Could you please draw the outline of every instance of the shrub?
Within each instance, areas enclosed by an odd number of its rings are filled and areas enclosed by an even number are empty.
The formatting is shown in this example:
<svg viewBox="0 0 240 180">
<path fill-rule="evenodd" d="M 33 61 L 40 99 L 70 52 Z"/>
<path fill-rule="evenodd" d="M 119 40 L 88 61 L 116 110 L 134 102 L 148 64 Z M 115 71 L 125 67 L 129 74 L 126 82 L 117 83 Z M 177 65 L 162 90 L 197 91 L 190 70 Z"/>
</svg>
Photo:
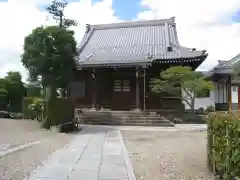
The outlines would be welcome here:
<svg viewBox="0 0 240 180">
<path fill-rule="evenodd" d="M 9 113 L 9 118 L 14 119 L 23 119 L 24 118 L 23 113 L 18 113 L 13 112 Z"/>
<path fill-rule="evenodd" d="M 195 110 L 196 114 L 199 115 L 204 115 L 205 113 L 204 107 L 203 109 L 202 107 L 200 108 Z"/>
<path fill-rule="evenodd" d="M 23 103 L 22 107 L 23 107 L 22 111 L 24 115 L 24 118 L 27 119 L 33 119 L 37 117 L 36 110 L 35 112 L 35 108 L 34 106 L 38 103 L 42 102 L 42 99 L 38 97 L 26 97 L 23 99 Z"/>
<path fill-rule="evenodd" d="M 43 108 L 44 104 L 42 103 L 44 103 L 43 99 L 39 98 L 38 98 L 34 99 L 34 101 L 32 105 L 31 103 L 28 107 L 28 108 L 31 112 L 32 116 L 33 119 L 37 119 L 38 121 L 42 121 L 43 119 L 43 114 L 44 106 Z"/>
<path fill-rule="evenodd" d="M 215 110 L 214 106 L 208 106 L 205 110 L 206 113 L 212 112 L 216 111 Z"/>
<path fill-rule="evenodd" d="M 71 101 L 67 100 L 68 99 L 57 98 L 49 102 L 48 103 L 48 111 L 47 116 L 48 114 L 48 120 L 46 119 L 44 120 L 43 125 L 44 128 L 50 128 L 50 126 L 54 126 L 68 122 L 72 121 L 73 119 L 74 113 L 74 109 L 72 105 Z"/>
<path fill-rule="evenodd" d="M 9 112 L 5 111 L 0 111 L 0 118 L 9 118 Z"/>
<path fill-rule="evenodd" d="M 182 116 L 183 123 L 188 123 L 192 124 L 190 123 L 197 124 L 202 124 L 206 123 L 206 122 L 203 117 L 202 115 L 198 115 L 196 112 L 186 111 L 185 111 Z"/>
<path fill-rule="evenodd" d="M 235 179 L 240 178 L 240 121 L 238 113 L 228 112 L 214 112 L 210 113 L 206 116 L 208 124 L 208 159 L 209 165 L 213 171 L 214 171 L 224 179 L 229 180 L 235 178 Z"/>
</svg>

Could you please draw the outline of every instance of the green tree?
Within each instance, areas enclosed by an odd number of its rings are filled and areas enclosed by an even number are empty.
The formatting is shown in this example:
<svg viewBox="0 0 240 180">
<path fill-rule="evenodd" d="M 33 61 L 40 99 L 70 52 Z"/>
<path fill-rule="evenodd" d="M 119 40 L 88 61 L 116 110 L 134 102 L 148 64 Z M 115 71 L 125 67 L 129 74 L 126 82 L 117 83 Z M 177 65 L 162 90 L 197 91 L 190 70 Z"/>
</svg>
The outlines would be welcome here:
<svg viewBox="0 0 240 180">
<path fill-rule="evenodd" d="M 160 77 L 156 78 L 151 81 L 151 87 L 153 92 L 160 93 L 164 92 L 181 99 L 183 101 L 190 107 L 192 111 L 194 111 L 194 107 L 196 95 L 199 94 L 206 92 L 206 90 L 209 90 L 213 88 L 213 86 L 211 82 L 206 80 L 204 76 L 200 73 L 192 70 L 190 67 L 176 66 L 168 69 L 160 73 Z"/>
<path fill-rule="evenodd" d="M 71 26 L 76 26 L 77 24 L 77 22 L 76 21 L 71 19 L 67 19 L 64 15 L 64 10 L 68 3 L 64 0 L 54 0 L 51 4 L 46 7 L 46 11 L 47 10 L 49 14 L 51 14 L 54 19 L 59 23 L 59 27 L 61 28 L 65 28 L 66 29 Z"/>
<path fill-rule="evenodd" d="M 56 20 L 60 28 L 62 28 L 66 29 L 72 26 L 77 26 L 77 21 L 70 19 L 66 18 L 64 14 L 64 11 L 66 7 L 68 4 L 66 1 L 67 0 L 53 0 L 51 4 L 49 4 L 46 8 L 47 12 Z M 64 85 L 59 89 L 60 91 L 60 93 L 61 97 L 65 97 L 67 94 L 66 86 Z"/>
<path fill-rule="evenodd" d="M 6 80 L 4 78 L 0 78 L 0 110 L 5 110 L 7 106 L 7 95 L 6 84 Z"/>
<path fill-rule="evenodd" d="M 74 38 L 74 32 L 57 26 L 45 27 L 39 27 L 33 30 L 31 34 L 25 37 L 24 46 L 24 52 L 22 55 L 22 62 L 25 67 L 29 70 L 31 78 L 36 79 L 40 76 L 44 89 L 46 88 L 47 95 L 46 100 L 50 103 L 56 96 L 56 88 L 65 88 L 68 84 L 71 79 L 72 71 L 76 66 L 75 61 L 76 54 L 77 56 L 76 42 Z M 53 123 L 49 115 L 50 111 L 49 107 L 45 108 L 48 112 L 46 112 L 49 125 Z"/>
<path fill-rule="evenodd" d="M 240 75 L 240 62 L 236 62 L 233 66 L 233 73 L 234 75 L 239 77 Z"/>
<path fill-rule="evenodd" d="M 22 108 L 21 107 L 23 98 L 25 94 L 25 89 L 23 85 L 21 74 L 19 72 L 15 72 L 9 71 L 11 72 L 8 72 L 6 77 L 5 78 L 6 83 L 7 99 L 9 107 L 10 108 L 9 111 L 17 112 L 21 112 Z"/>
</svg>

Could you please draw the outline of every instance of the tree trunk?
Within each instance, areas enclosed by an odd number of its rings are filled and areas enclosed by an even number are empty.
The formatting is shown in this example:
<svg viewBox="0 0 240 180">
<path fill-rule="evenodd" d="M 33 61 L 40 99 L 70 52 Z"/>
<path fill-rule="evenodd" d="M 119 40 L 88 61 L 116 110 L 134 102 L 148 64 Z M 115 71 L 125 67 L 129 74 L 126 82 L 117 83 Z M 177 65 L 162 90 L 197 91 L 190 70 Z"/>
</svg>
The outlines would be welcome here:
<svg viewBox="0 0 240 180">
<path fill-rule="evenodd" d="M 49 129 L 53 124 L 54 126 L 56 122 L 55 121 L 55 116 L 54 112 L 56 111 L 53 111 L 54 102 L 56 98 L 56 88 L 53 86 L 48 86 L 46 87 L 45 96 L 45 115 L 46 115 L 45 117 L 45 121 L 43 123 L 43 127 Z"/>
<path fill-rule="evenodd" d="M 60 11 L 60 18 L 59 27 L 62 28 L 63 26 L 63 13 L 64 12 Z"/>
<path fill-rule="evenodd" d="M 195 99 L 194 97 L 191 101 L 191 111 L 194 112 L 195 110 Z"/>
</svg>

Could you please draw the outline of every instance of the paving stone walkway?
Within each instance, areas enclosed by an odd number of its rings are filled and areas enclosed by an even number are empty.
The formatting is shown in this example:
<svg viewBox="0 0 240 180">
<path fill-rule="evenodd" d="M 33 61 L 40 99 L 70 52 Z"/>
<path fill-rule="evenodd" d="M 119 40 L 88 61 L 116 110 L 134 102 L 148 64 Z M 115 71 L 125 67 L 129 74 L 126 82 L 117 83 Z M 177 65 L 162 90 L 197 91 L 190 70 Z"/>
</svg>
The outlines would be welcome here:
<svg viewBox="0 0 240 180">
<path fill-rule="evenodd" d="M 35 172 L 31 176 L 28 180 L 44 180 L 48 179 L 55 180 L 59 179 L 78 180 L 136 180 L 128 154 L 125 146 L 123 142 L 121 132 L 115 129 L 104 127 L 85 127 L 72 141 L 67 147 L 60 150 L 54 153 L 50 159 L 41 167 L 37 168 Z"/>
</svg>

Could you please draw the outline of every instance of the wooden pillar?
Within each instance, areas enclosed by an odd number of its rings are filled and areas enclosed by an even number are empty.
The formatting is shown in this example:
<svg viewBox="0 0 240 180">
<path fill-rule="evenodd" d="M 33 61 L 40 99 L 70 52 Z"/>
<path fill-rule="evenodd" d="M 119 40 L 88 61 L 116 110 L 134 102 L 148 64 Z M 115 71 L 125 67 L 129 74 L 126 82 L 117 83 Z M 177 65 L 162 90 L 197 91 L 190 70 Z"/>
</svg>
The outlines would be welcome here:
<svg viewBox="0 0 240 180">
<path fill-rule="evenodd" d="M 143 71 L 144 75 L 143 79 L 144 77 L 143 82 L 144 80 L 143 85 L 144 86 L 143 89 L 144 87 L 143 94 L 144 92 L 143 97 L 143 109 L 145 112 L 146 108 L 146 68 L 144 68 L 144 73 Z"/>
<path fill-rule="evenodd" d="M 92 110 L 96 110 L 96 73 L 95 68 L 93 68 L 92 77 Z"/>
<path fill-rule="evenodd" d="M 238 110 L 240 110 L 240 86 L 238 84 Z"/>
<path fill-rule="evenodd" d="M 228 83 L 228 99 L 229 111 L 233 110 L 232 109 L 232 92 L 231 83 Z"/>
<path fill-rule="evenodd" d="M 136 68 L 136 110 L 140 110 L 140 106 L 139 95 L 139 70 L 140 69 Z"/>
</svg>

